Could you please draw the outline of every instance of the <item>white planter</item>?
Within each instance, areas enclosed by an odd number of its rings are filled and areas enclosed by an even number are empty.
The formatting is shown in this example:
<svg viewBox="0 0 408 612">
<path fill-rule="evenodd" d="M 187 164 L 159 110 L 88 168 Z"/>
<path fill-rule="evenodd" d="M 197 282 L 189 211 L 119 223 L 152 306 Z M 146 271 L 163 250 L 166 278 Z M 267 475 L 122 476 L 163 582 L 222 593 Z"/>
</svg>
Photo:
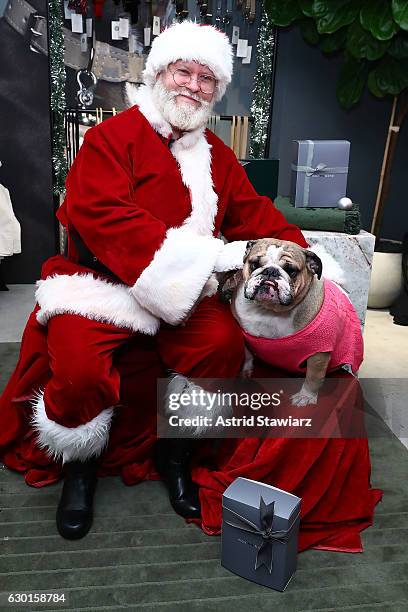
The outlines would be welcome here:
<svg viewBox="0 0 408 612">
<path fill-rule="evenodd" d="M 386 308 L 390 306 L 400 294 L 403 285 L 402 268 L 402 253 L 392 253 L 374 252 L 372 267 L 370 287 L 368 299 L 368 308 Z"/>
</svg>

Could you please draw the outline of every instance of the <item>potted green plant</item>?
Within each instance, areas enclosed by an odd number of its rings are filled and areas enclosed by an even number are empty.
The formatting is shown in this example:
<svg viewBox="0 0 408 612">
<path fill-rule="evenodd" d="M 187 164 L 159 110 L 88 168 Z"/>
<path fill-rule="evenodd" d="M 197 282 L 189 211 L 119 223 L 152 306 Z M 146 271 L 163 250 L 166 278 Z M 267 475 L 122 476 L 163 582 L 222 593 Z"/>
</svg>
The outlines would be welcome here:
<svg viewBox="0 0 408 612">
<path fill-rule="evenodd" d="M 343 54 L 343 64 L 338 78 L 336 94 L 340 105 L 347 110 L 357 105 L 366 87 L 376 97 L 392 97 L 392 106 L 388 130 L 385 140 L 384 153 L 371 229 L 376 238 L 376 245 L 373 263 L 369 302 L 369 307 L 380 308 L 389 306 L 398 295 L 402 285 L 401 252 L 401 243 L 380 238 L 381 226 L 388 194 L 393 161 L 400 130 L 408 114 L 408 0 L 265 0 L 265 8 L 274 24 L 281 27 L 298 26 L 307 43 L 318 46 L 324 54 Z"/>
</svg>

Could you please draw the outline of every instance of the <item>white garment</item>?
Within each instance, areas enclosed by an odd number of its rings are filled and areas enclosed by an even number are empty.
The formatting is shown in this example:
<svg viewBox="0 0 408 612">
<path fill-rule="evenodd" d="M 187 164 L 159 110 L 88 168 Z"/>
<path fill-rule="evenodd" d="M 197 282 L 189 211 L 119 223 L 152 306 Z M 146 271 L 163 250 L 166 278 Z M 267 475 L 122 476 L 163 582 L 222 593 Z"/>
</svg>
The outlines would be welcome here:
<svg viewBox="0 0 408 612">
<path fill-rule="evenodd" d="M 8 189 L 0 184 L 0 258 L 13 255 L 14 254 L 21 253 L 21 233 L 20 224 L 14 214 Z"/>
</svg>

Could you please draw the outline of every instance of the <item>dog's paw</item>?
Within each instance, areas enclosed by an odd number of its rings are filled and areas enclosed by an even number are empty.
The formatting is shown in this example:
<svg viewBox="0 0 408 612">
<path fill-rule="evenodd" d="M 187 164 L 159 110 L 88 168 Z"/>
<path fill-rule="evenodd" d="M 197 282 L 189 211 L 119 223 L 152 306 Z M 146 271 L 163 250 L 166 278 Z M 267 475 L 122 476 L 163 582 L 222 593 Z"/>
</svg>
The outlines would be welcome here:
<svg viewBox="0 0 408 612">
<path fill-rule="evenodd" d="M 318 394 L 307 390 L 302 388 L 299 392 L 291 396 L 291 401 L 292 405 L 300 406 L 304 406 L 308 405 L 317 404 Z"/>
</svg>

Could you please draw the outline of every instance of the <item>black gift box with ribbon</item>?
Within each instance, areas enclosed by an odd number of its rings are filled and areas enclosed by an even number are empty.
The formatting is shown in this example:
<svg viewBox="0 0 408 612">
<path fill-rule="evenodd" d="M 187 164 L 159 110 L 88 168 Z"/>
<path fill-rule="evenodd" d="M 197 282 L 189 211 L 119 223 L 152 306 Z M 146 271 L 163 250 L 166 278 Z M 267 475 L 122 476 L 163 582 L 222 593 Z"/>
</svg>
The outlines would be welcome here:
<svg viewBox="0 0 408 612">
<path fill-rule="evenodd" d="M 222 565 L 227 569 L 242 577 L 283 592 L 296 570 L 301 499 L 292 494 L 267 484 L 243 478 L 237 478 L 226 490 L 223 495 L 222 552 Z"/>
</svg>

